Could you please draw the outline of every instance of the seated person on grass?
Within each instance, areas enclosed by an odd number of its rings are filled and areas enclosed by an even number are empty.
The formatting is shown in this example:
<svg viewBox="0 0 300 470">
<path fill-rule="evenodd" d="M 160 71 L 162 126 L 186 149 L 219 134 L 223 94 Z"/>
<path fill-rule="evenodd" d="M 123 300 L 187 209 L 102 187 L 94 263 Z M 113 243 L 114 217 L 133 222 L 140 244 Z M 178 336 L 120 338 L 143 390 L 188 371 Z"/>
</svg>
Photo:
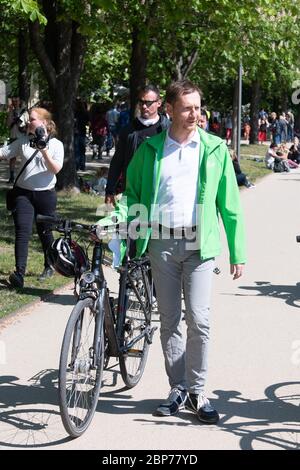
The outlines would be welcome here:
<svg viewBox="0 0 300 470">
<path fill-rule="evenodd" d="M 246 174 L 243 173 L 240 167 L 240 165 L 237 158 L 236 152 L 232 149 L 228 152 L 230 152 L 230 154 L 235 172 L 238 185 L 239 186 L 244 186 L 248 188 L 253 188 L 255 185 L 249 181 Z"/>
</svg>

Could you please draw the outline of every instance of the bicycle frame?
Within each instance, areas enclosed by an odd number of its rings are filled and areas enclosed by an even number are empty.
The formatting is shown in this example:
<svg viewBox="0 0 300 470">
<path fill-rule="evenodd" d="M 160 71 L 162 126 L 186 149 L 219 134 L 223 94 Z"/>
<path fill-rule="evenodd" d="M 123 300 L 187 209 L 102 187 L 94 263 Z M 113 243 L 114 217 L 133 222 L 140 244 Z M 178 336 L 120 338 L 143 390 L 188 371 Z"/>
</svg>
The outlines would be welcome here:
<svg viewBox="0 0 300 470">
<path fill-rule="evenodd" d="M 144 284 L 146 288 L 147 303 L 151 306 L 152 296 L 145 279 L 146 271 L 149 270 L 149 261 L 147 258 L 137 261 L 129 259 L 127 250 L 123 263 L 118 272 L 120 273 L 118 302 L 118 306 L 115 319 L 111 306 L 108 287 L 105 278 L 102 265 L 103 255 L 103 243 L 100 241 L 95 243 L 93 254 L 91 270 L 94 276 L 95 283 L 84 284 L 81 280 L 79 299 L 82 299 L 91 296 L 95 301 L 96 325 L 94 337 L 94 356 L 93 360 L 96 361 L 100 354 L 99 347 L 99 338 L 104 325 L 105 334 L 108 346 L 109 356 L 117 357 L 121 354 L 132 348 L 141 338 L 145 336 L 147 341 L 151 342 L 153 333 L 150 327 L 146 327 L 144 332 L 133 339 L 126 347 L 122 347 L 122 338 L 124 323 L 124 319 L 128 302 L 128 297 L 127 293 L 129 286 L 133 289 L 146 317 L 149 318 L 149 314 L 141 297 L 134 283 L 131 271 L 137 267 L 141 269 Z M 127 245 L 131 242 L 128 238 Z"/>
<path fill-rule="evenodd" d="M 94 334 L 93 349 L 94 349 L 93 360 L 93 364 L 95 365 L 100 353 L 99 348 L 101 332 L 104 330 L 108 345 L 109 355 L 117 357 L 128 350 L 144 336 L 149 343 L 152 343 L 153 328 L 147 327 L 140 335 L 135 338 L 125 347 L 121 347 L 124 322 L 128 300 L 127 290 L 130 288 L 134 291 L 146 318 L 149 319 L 149 313 L 135 285 L 131 272 L 138 266 L 141 271 L 144 285 L 146 289 L 147 305 L 152 305 L 152 293 L 146 281 L 146 273 L 149 269 L 149 261 L 147 257 L 140 260 L 129 260 L 129 249 L 131 240 L 129 236 L 127 238 L 125 256 L 122 265 L 119 269 L 120 277 L 120 282 L 117 314 L 115 319 L 111 306 L 108 287 L 105 278 L 102 265 L 103 259 L 103 244 L 102 240 L 96 241 L 94 246 L 93 253 L 91 271 L 82 274 L 80 281 L 80 287 L 78 301 L 90 296 L 94 301 L 94 310 L 96 317 L 96 326 Z M 58 232 L 62 233 L 67 237 L 71 237 L 72 229 L 79 230 L 86 230 L 90 231 L 92 226 L 61 219 L 57 219 L 49 216 L 42 216 L 38 215 L 37 220 L 43 220 L 55 225 Z M 78 345 L 78 340 L 76 334 L 73 343 L 73 349 L 72 357 L 75 358 Z M 78 331 L 80 331 L 81 325 L 77 324 Z"/>
<path fill-rule="evenodd" d="M 127 344 L 126 348 L 122 348 L 121 346 L 124 318 L 128 303 L 128 296 L 127 292 L 129 287 L 133 290 L 142 308 L 146 318 L 149 319 L 149 314 L 141 297 L 138 290 L 134 284 L 134 280 L 130 272 L 138 266 L 141 270 L 144 285 L 146 288 L 146 292 L 148 305 L 151 305 L 152 299 L 151 291 L 148 289 L 145 277 L 146 276 L 145 271 L 149 269 L 149 261 L 145 256 L 145 259 L 137 261 L 129 261 L 127 257 L 124 264 L 120 270 L 121 272 L 117 316 L 117 335 L 119 346 L 119 352 L 125 352 L 133 347 L 133 345 L 139 341 L 144 336 L 146 336 L 147 341 L 151 342 L 150 327 L 146 327 L 145 331 L 136 337 L 131 342 Z"/>
<path fill-rule="evenodd" d="M 126 254 L 120 270 L 118 305 L 115 313 L 114 298 L 110 297 L 103 267 L 103 239 L 110 230 L 107 226 L 95 236 L 96 227 L 54 217 L 38 215 L 39 220 L 55 226 L 55 230 L 62 233 L 72 253 L 72 257 L 63 259 L 63 254 L 58 248 L 54 255 L 60 258 L 54 258 L 53 265 L 60 273 L 60 264 L 56 265 L 56 259 L 70 262 L 72 269 L 67 275 L 74 278 L 77 301 L 71 312 L 65 331 L 60 354 L 58 389 L 59 393 L 59 403 L 63 424 L 67 432 L 73 437 L 79 437 L 90 424 L 96 409 L 102 382 L 103 369 L 111 356 L 118 357 L 121 376 L 127 388 L 135 387 L 143 375 L 152 338 L 156 327 L 151 327 L 151 316 L 152 298 L 149 275 L 150 264 L 147 257 L 132 261 L 129 256 L 130 239 L 128 236 Z M 81 264 L 76 252 L 72 252 L 71 241 L 72 230 L 88 232 L 92 237 L 94 243 L 91 269 L 87 259 L 85 264 Z"/>
</svg>

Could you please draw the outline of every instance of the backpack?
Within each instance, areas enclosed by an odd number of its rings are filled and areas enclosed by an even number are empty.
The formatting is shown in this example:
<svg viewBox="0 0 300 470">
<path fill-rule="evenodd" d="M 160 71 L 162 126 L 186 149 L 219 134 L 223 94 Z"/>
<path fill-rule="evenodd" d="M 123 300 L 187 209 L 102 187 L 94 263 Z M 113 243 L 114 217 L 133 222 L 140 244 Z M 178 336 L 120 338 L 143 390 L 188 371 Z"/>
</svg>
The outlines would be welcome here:
<svg viewBox="0 0 300 470">
<path fill-rule="evenodd" d="M 279 158 L 275 158 L 273 170 L 276 173 L 285 172 L 289 171 L 288 163 Z"/>
</svg>

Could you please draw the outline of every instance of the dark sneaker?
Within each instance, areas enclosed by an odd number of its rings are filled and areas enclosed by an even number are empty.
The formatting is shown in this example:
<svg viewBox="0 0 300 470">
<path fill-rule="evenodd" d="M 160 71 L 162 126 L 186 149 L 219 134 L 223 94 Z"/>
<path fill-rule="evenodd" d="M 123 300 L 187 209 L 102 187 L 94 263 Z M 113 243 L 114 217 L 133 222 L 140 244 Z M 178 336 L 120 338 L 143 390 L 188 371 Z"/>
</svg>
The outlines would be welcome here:
<svg viewBox="0 0 300 470">
<path fill-rule="evenodd" d="M 175 387 L 170 392 L 167 399 L 164 403 L 160 404 L 155 413 L 153 413 L 157 416 L 171 416 L 177 414 L 179 410 L 184 409 L 184 404 L 187 398 L 187 391 L 183 389 Z"/>
<path fill-rule="evenodd" d="M 39 281 L 44 281 L 53 276 L 54 272 L 52 268 L 48 267 L 49 268 L 45 268 L 43 272 L 39 277 Z"/>
<path fill-rule="evenodd" d="M 202 393 L 196 394 L 189 393 L 186 401 L 185 408 L 195 413 L 200 421 L 207 424 L 216 424 L 219 420 L 219 416 L 216 410 L 213 409 L 209 401 L 206 396 Z"/>
<path fill-rule="evenodd" d="M 17 288 L 23 288 L 24 286 L 24 278 L 22 274 L 16 271 L 9 275 L 9 281 L 12 287 Z"/>
</svg>

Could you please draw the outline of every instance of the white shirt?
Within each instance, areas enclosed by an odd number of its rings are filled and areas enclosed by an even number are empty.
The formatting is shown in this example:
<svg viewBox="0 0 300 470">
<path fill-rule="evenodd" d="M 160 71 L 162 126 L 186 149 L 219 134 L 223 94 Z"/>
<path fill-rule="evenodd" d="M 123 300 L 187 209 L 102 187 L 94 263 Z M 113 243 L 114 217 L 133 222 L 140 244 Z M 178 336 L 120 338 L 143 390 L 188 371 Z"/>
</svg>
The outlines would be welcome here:
<svg viewBox="0 0 300 470">
<path fill-rule="evenodd" d="M 31 162 L 25 168 L 17 182 L 17 186 L 25 189 L 38 191 L 54 189 L 56 182 L 56 176 L 47 167 L 41 152 L 38 152 Z M 10 144 L 1 148 L 0 151 L 0 155 L 7 159 L 20 156 L 21 158 L 21 164 L 18 170 L 21 170 L 26 162 L 36 150 L 29 145 L 29 137 L 26 135 L 19 138 Z M 63 166 L 64 152 L 64 148 L 62 142 L 55 138 L 51 138 L 48 143 L 48 151 L 52 158 Z"/>
<path fill-rule="evenodd" d="M 155 118 L 151 119 L 145 119 L 140 116 L 137 116 L 137 119 L 145 126 L 151 126 L 155 124 L 159 121 L 160 117 L 158 114 Z"/>
<path fill-rule="evenodd" d="M 265 156 L 265 164 L 267 168 L 271 168 L 273 163 L 274 163 L 276 155 L 276 152 L 272 149 L 268 149 L 268 150 Z"/>
<path fill-rule="evenodd" d="M 190 141 L 182 145 L 171 138 L 168 133 L 165 141 L 162 162 L 160 182 L 158 191 L 157 202 L 159 211 L 158 218 L 160 224 L 169 227 L 191 227 L 197 225 L 197 215 L 196 210 L 198 191 L 199 159 L 200 149 L 200 135 L 196 130 Z M 155 218 L 157 221 L 157 214 Z"/>
</svg>

